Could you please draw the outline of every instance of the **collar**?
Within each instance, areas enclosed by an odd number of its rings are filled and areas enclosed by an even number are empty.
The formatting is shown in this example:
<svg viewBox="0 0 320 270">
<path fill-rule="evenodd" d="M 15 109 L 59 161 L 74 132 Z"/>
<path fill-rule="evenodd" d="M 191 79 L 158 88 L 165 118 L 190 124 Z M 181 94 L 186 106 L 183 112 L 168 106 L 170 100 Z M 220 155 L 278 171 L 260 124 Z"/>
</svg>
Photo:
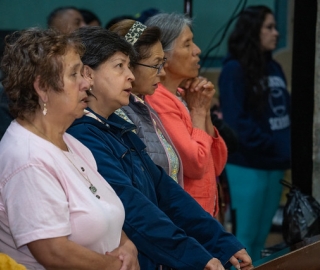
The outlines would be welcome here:
<svg viewBox="0 0 320 270">
<path fill-rule="evenodd" d="M 139 96 L 135 94 L 132 93 L 131 95 L 134 99 L 135 102 L 140 102 L 144 104 L 145 102 L 143 98 L 145 98 L 143 96 Z"/>
<path fill-rule="evenodd" d="M 136 126 L 128 122 L 120 117 L 114 113 L 111 114 L 107 119 L 101 116 L 88 107 L 84 111 L 84 117 L 89 117 L 96 120 L 96 121 L 100 123 L 106 127 L 111 129 L 114 130 L 116 129 L 121 131 L 122 134 L 128 131 L 132 131 L 132 130 L 136 129 Z"/>
</svg>

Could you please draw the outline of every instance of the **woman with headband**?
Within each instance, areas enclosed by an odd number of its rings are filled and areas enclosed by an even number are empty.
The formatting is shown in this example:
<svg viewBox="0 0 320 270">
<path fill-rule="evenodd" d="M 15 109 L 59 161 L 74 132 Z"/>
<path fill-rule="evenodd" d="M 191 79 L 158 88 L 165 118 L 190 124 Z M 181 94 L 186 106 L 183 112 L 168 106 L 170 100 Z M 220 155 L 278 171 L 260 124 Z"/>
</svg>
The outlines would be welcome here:
<svg viewBox="0 0 320 270">
<path fill-rule="evenodd" d="M 124 20 L 117 23 L 110 28 L 111 31 L 125 37 L 134 47 L 138 55 L 134 63 L 132 63 L 132 71 L 136 79 L 132 84 L 132 93 L 129 104 L 116 111 L 117 114 L 126 120 L 136 125 L 136 133 L 146 145 L 146 150 L 153 161 L 158 165 L 165 169 L 166 173 L 172 177 L 178 183 L 183 186 L 183 176 L 181 160 L 169 136 L 163 126 L 157 114 L 144 100 L 145 95 L 152 95 L 157 87 L 161 77 L 166 76 L 163 67 L 166 61 L 160 40 L 161 32 L 157 27 L 147 27 L 137 21 L 131 20 Z"/>
<path fill-rule="evenodd" d="M 133 131 L 136 127 L 114 113 L 117 109 L 129 104 L 129 99 L 132 89 L 131 85 L 135 78 L 130 70 L 131 62 L 135 62 L 135 57 L 122 51 L 123 46 L 132 46 L 120 36 L 107 30 L 96 27 L 87 27 L 77 30 L 74 34 L 81 39 L 86 49 L 82 59 L 84 65 L 84 74 L 90 83 L 90 95 L 88 99 L 88 106 L 84 116 L 74 122 L 68 131 L 90 149 L 96 160 L 98 169 L 105 179 L 114 189 L 122 201 L 126 212 L 123 230 L 135 244 L 139 252 L 139 262 L 142 269 L 159 269 L 160 265 L 165 269 L 195 269 L 222 270 L 224 265 L 228 267 L 232 264 L 238 268 L 251 269 L 251 259 L 241 245 L 233 235 L 226 232 L 218 221 L 202 209 L 200 205 L 191 197 L 160 167 L 151 160 L 145 149 L 145 145 Z M 127 44 L 119 45 L 119 39 Z"/>
</svg>

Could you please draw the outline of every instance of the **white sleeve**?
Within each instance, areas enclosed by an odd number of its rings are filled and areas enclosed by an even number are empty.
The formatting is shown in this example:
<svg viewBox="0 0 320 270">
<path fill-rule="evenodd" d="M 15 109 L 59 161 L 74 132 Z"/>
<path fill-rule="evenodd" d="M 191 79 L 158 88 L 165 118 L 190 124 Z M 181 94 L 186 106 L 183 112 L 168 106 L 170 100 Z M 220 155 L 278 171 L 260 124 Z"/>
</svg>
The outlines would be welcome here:
<svg viewBox="0 0 320 270">
<path fill-rule="evenodd" d="M 69 210 L 67 198 L 63 189 L 58 180 L 45 167 L 37 165 L 35 166 L 31 165 L 15 173 L 7 182 L 2 191 L 2 195 L 9 222 L 10 229 L 16 244 L 17 248 L 36 240 L 57 237 L 66 236 L 71 233 L 69 218 Z"/>
</svg>

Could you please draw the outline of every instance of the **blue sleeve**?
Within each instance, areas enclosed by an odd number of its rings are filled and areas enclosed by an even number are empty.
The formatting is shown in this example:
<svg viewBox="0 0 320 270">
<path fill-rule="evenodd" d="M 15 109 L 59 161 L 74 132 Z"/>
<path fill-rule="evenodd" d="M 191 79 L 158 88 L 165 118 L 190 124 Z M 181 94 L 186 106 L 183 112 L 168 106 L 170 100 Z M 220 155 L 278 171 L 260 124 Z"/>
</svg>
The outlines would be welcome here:
<svg viewBox="0 0 320 270">
<path fill-rule="evenodd" d="M 104 177 L 113 188 L 122 201 L 125 208 L 126 215 L 125 219 L 124 230 L 130 239 L 132 240 L 139 250 L 153 261 L 178 269 L 203 269 L 207 263 L 213 256 L 200 244 L 193 237 L 188 237 L 184 231 L 176 226 L 164 212 L 163 212 L 133 185 L 131 180 L 126 173 L 118 157 L 114 155 L 110 148 L 107 144 L 105 135 L 97 128 L 91 127 L 89 128 L 85 125 L 77 125 L 70 128 L 67 133 L 76 134 L 76 138 L 89 148 L 95 157 L 100 174 Z M 161 182 L 170 180 L 164 176 L 164 172 L 158 169 L 159 173 L 159 177 L 154 183 L 157 189 L 164 186 Z M 166 191 L 161 194 L 157 194 L 160 201 L 167 199 L 162 197 Z M 176 189 L 180 187 L 170 178 L 175 185 Z"/>
<path fill-rule="evenodd" d="M 220 104 L 224 119 L 236 133 L 241 144 L 246 146 L 246 148 L 253 151 L 257 150 L 261 153 L 268 153 L 273 152 L 275 143 L 272 134 L 267 133 L 262 131 L 260 127 L 256 123 L 250 114 L 244 110 L 245 100 L 245 84 L 243 71 L 239 62 L 235 60 L 231 60 L 224 65 L 219 78 L 219 82 Z"/>
<path fill-rule="evenodd" d="M 218 258 L 225 267 L 229 267 L 231 265 L 227 262 L 235 253 L 244 248 L 242 244 L 237 240 L 235 236 L 225 231 L 221 224 L 208 213 L 186 192 L 164 172 L 162 168 L 159 168 L 161 172 L 161 176 L 156 177 L 161 180 L 157 182 L 156 188 L 157 190 L 159 207 L 176 225 L 184 230 L 188 236 L 195 238 L 213 257 Z"/>
</svg>

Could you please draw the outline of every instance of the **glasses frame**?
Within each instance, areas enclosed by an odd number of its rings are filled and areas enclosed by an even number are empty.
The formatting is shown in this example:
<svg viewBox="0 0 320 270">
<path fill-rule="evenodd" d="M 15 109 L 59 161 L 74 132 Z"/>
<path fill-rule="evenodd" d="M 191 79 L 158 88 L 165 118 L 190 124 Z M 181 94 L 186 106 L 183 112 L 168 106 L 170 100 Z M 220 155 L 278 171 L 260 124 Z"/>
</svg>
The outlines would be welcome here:
<svg viewBox="0 0 320 270">
<path fill-rule="evenodd" d="M 161 64 L 157 65 L 148 65 L 136 62 L 133 63 L 133 64 L 142 66 L 151 68 L 156 69 L 157 69 L 157 75 L 160 74 L 161 70 L 165 64 L 167 60 L 167 58 L 163 58 L 163 62 Z"/>
</svg>

